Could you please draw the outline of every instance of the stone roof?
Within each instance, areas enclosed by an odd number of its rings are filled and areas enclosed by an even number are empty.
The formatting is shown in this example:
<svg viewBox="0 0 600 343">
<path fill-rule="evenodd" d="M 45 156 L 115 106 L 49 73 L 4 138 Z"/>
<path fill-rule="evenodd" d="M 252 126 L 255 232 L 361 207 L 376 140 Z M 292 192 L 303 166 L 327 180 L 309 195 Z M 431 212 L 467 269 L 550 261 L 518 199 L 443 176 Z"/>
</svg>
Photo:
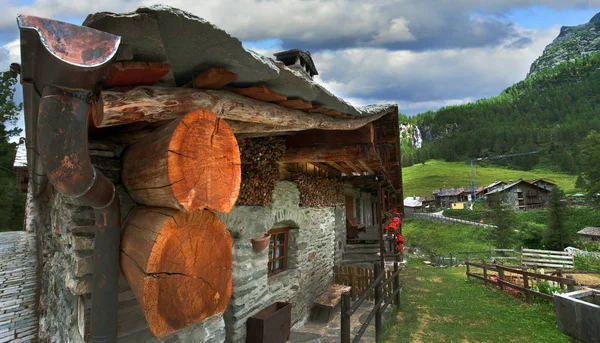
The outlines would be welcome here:
<svg viewBox="0 0 600 343">
<path fill-rule="evenodd" d="M 397 104 L 391 104 L 358 108 L 339 98 L 319 84 L 301 75 L 299 71 L 286 67 L 283 63 L 261 55 L 243 47 L 241 41 L 207 21 L 190 13 L 164 5 L 157 5 L 149 7 L 141 7 L 134 12 L 119 14 L 103 12 L 88 15 L 82 25 L 121 36 L 121 44 L 131 49 L 133 60 L 166 63 L 171 65 L 171 71 L 156 85 L 169 86 L 182 86 L 204 71 L 210 68 L 224 68 L 238 75 L 238 79 L 229 85 L 236 87 L 248 87 L 256 85 L 263 85 L 276 92 L 287 96 L 291 99 L 299 99 L 310 102 L 315 106 L 322 106 L 352 116 L 368 116 L 379 113 L 390 112 L 397 108 Z"/>
<path fill-rule="evenodd" d="M 577 233 L 581 235 L 596 236 L 600 236 L 600 227 L 585 227 L 585 228 L 577 232 Z"/>
<path fill-rule="evenodd" d="M 464 192 L 466 188 L 462 187 L 458 187 L 460 188 L 453 188 L 437 190 L 434 190 L 432 193 L 437 196 L 455 196 L 460 194 Z"/>
<path fill-rule="evenodd" d="M 533 187 L 536 187 L 544 191 L 549 192 L 549 190 L 539 186 L 539 185 L 528 182 L 521 179 L 499 187 L 488 192 L 487 195 L 489 195 L 503 192 L 519 184 L 524 183 Z"/>
</svg>

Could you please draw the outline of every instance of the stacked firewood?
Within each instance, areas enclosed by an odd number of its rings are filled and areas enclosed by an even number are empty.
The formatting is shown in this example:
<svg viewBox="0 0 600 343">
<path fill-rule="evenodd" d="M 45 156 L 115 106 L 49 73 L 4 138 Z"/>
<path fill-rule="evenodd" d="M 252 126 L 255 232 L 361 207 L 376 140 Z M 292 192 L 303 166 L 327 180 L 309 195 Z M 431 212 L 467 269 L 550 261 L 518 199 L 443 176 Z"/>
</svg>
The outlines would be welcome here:
<svg viewBox="0 0 600 343">
<path fill-rule="evenodd" d="M 298 187 L 300 192 L 300 205 L 306 207 L 327 207 L 340 205 L 344 205 L 344 184 L 338 180 L 327 178 L 298 174 L 294 180 Z"/>
<path fill-rule="evenodd" d="M 240 154 L 242 166 L 241 170 L 242 178 L 237 205 L 256 206 L 267 206 L 271 204 L 273 191 L 275 186 L 279 179 L 279 163 L 285 151 L 285 140 L 281 137 L 264 137 L 260 138 L 246 139 L 239 141 Z"/>
</svg>

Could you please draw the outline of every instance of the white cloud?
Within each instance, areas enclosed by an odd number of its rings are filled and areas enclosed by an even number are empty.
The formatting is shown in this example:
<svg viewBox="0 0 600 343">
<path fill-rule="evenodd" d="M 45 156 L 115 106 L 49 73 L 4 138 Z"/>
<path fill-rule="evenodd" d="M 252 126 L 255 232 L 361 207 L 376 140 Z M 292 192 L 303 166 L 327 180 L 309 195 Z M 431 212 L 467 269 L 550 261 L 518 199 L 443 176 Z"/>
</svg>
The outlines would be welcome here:
<svg viewBox="0 0 600 343">
<path fill-rule="evenodd" d="M 8 70 L 10 63 L 15 62 L 20 63 L 20 39 L 16 39 L 0 47 L 1 54 L 7 57 L 3 58 L 0 58 L 0 70 L 3 71 Z"/>
</svg>

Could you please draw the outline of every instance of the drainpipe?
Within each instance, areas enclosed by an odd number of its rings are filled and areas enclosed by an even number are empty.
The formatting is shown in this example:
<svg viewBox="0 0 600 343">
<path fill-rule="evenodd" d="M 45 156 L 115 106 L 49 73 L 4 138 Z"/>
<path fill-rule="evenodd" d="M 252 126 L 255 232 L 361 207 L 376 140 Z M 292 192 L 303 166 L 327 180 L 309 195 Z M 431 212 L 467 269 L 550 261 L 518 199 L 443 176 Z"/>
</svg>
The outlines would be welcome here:
<svg viewBox="0 0 600 343">
<path fill-rule="evenodd" d="M 38 177 L 42 183 L 45 178 L 62 194 L 76 199 L 80 204 L 94 207 L 96 227 L 95 231 L 91 326 L 93 342 L 115 342 L 117 327 L 117 300 L 119 269 L 118 264 L 120 233 L 120 204 L 118 195 L 113 184 L 92 165 L 88 151 L 87 123 L 91 100 L 100 97 L 100 85 L 110 63 L 118 48 L 120 37 L 92 29 L 37 17 L 20 15 L 17 20 L 21 33 L 22 64 L 21 75 L 25 97 L 32 104 L 39 102 L 39 107 L 31 106 L 25 107 L 25 113 L 28 141 L 35 145 L 35 153 L 31 156 L 34 166 L 43 165 L 42 174 Z"/>
</svg>

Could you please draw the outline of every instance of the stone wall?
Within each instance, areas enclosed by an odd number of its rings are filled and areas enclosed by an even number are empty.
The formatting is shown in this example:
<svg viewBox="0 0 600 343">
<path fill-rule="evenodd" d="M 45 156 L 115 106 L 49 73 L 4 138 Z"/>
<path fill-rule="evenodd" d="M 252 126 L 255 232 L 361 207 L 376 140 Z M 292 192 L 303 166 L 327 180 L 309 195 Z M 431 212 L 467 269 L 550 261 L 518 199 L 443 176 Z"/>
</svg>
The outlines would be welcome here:
<svg viewBox="0 0 600 343">
<path fill-rule="evenodd" d="M 28 231 L 35 231 L 37 236 L 40 272 L 39 287 L 41 302 L 40 325 L 40 341 L 45 342 L 78 342 L 89 341 L 89 317 L 91 300 L 93 243 L 95 226 L 93 210 L 89 207 L 79 205 L 74 201 L 59 194 L 49 185 L 46 193 L 39 199 L 28 198 L 26 227 Z M 225 338 L 225 325 L 222 314 L 218 314 L 198 323 L 159 340 L 151 335 L 141 309 L 128 285 L 122 276 L 119 287 L 119 337 L 118 342 L 223 342 Z M 114 182 L 120 195 L 123 220 L 135 205 L 120 183 L 121 154 L 123 146 L 94 142 L 90 142 L 89 148 L 92 161 L 98 169 Z"/>
<path fill-rule="evenodd" d="M 244 342 L 246 334 L 246 320 L 250 317 L 274 302 L 290 302 L 292 306 L 292 324 L 297 327 L 302 325 L 310 315 L 314 299 L 332 283 L 334 258 L 342 258 L 337 243 L 340 237 L 345 237 L 345 213 L 343 207 L 313 208 L 303 208 L 299 206 L 299 192 L 294 182 L 280 181 L 275 187 L 272 204 L 268 207 L 246 206 L 236 206 L 228 215 L 218 215 L 232 233 L 233 241 L 233 295 L 225 315 L 227 342 Z M 251 239 L 274 228 L 289 227 L 288 267 L 286 271 L 268 277 L 268 248 L 260 252 L 252 251 Z"/>
</svg>

